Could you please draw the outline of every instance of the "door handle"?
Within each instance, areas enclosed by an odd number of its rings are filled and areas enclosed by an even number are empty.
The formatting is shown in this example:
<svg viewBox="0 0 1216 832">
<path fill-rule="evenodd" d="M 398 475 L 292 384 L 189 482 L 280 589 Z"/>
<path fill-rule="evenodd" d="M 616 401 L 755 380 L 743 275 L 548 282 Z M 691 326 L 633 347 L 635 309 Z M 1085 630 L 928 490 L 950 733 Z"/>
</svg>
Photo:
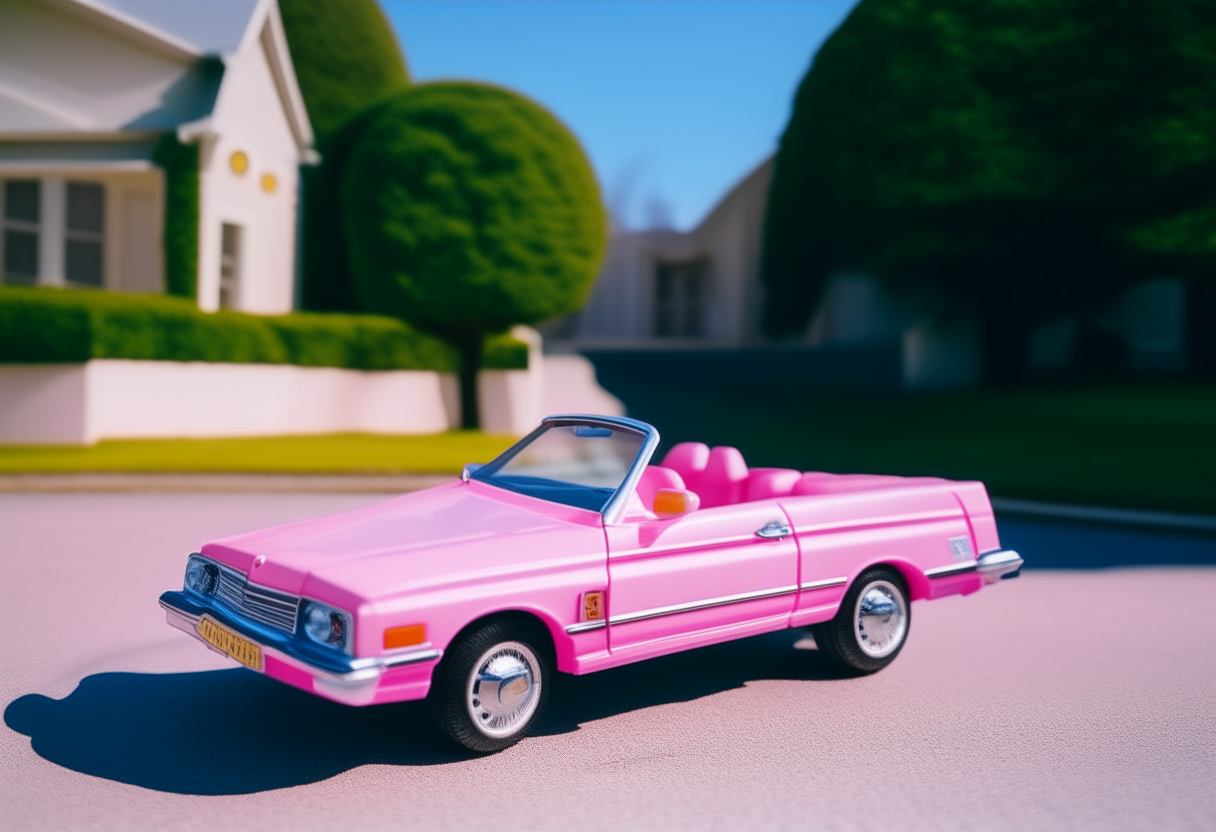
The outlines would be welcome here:
<svg viewBox="0 0 1216 832">
<path fill-rule="evenodd" d="M 759 529 L 755 531 L 755 535 L 763 539 L 781 539 L 789 536 L 793 533 L 791 528 L 786 522 L 777 520 L 772 520 Z"/>
</svg>

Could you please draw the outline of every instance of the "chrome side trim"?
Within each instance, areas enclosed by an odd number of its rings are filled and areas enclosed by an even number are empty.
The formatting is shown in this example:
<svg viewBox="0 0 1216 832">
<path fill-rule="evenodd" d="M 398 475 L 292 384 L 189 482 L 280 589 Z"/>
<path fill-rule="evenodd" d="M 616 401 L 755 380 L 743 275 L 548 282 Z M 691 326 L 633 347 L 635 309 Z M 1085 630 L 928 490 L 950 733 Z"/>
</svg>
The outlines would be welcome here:
<svg viewBox="0 0 1216 832">
<path fill-rule="evenodd" d="M 929 569 L 924 571 L 925 576 L 932 579 L 958 575 L 976 571 L 977 567 L 977 561 L 971 559 L 971 561 Z"/>
<path fill-rule="evenodd" d="M 981 555 L 979 559 L 926 570 L 924 574 L 931 579 L 953 576 L 977 571 L 983 575 L 985 583 L 993 583 L 1005 577 L 1016 577 L 1024 562 L 1018 552 L 1011 550 L 1000 550 Z"/>
<path fill-rule="evenodd" d="M 566 634 L 575 634 L 597 630 L 606 627 L 608 622 L 605 620 L 596 620 L 590 621 L 582 622 L 565 627 Z"/>
<path fill-rule="evenodd" d="M 823 580 L 803 583 L 800 587 L 800 591 L 805 591 L 833 587 L 843 585 L 848 583 L 848 577 L 841 577 L 837 578 Z"/>
<path fill-rule="evenodd" d="M 732 604 L 797 593 L 800 588 L 796 585 L 773 589 L 746 593 L 656 608 L 610 617 L 609 623 L 615 625 Z"/>
<path fill-rule="evenodd" d="M 1002 550 L 981 555 L 977 562 L 977 570 L 983 575 L 985 583 L 992 583 L 1005 578 L 1013 578 L 1017 576 L 1024 562 L 1020 555 L 1014 550 Z"/>
</svg>

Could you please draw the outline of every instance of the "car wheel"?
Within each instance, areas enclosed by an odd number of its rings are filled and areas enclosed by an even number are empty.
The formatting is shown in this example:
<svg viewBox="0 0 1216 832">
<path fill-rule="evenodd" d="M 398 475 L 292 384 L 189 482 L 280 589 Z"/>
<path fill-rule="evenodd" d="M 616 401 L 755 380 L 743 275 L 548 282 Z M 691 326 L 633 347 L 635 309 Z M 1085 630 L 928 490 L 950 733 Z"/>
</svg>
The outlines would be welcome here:
<svg viewBox="0 0 1216 832">
<path fill-rule="evenodd" d="M 907 589 L 902 577 L 893 569 L 881 567 L 866 571 L 852 585 L 846 594 L 835 617 L 829 621 L 810 627 L 820 652 L 835 663 L 857 674 L 874 673 L 891 663 L 900 652 L 906 640 L 910 624 L 910 605 L 907 599 Z"/>
<path fill-rule="evenodd" d="M 465 748 L 478 753 L 493 753 L 513 745 L 527 734 L 543 710 L 553 675 L 546 637 L 540 627 L 514 621 L 504 620 L 489 623 L 465 635 L 450 649 L 437 670 L 429 698 L 433 712 L 444 731 Z"/>
</svg>

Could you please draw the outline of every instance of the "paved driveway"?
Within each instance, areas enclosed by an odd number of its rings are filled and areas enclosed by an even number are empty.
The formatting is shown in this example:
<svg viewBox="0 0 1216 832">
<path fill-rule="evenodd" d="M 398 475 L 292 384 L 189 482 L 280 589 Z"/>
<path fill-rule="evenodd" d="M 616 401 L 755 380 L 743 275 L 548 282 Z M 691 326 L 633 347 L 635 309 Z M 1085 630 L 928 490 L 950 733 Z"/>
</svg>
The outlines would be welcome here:
<svg viewBox="0 0 1216 832">
<path fill-rule="evenodd" d="M 819 829 L 1216 829 L 1216 570 L 1211 567 L 1032 572 L 974 596 L 915 605 L 910 643 L 892 667 L 868 679 L 834 679 L 802 633 L 779 633 L 583 677 L 559 679 L 542 733 L 501 755 L 470 760 L 441 738 L 419 703 L 358 710 L 328 703 L 237 668 L 165 625 L 155 597 L 180 583 L 184 555 L 209 537 L 363 505 L 381 498 L 366 495 L 0 494 L 0 787 L 0 829 L 461 829 L 525 830 L 810 828 Z"/>
</svg>

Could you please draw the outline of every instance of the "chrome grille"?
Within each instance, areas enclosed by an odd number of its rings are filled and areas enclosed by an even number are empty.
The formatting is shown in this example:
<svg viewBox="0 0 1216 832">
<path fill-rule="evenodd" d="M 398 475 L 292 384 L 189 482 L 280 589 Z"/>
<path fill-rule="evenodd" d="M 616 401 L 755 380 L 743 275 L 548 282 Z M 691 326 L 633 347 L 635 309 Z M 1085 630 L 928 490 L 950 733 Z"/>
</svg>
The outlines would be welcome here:
<svg viewBox="0 0 1216 832">
<path fill-rule="evenodd" d="M 215 594 L 216 598 L 235 611 L 262 624 L 294 634 L 298 608 L 300 600 L 298 596 L 250 584 L 244 575 L 234 570 L 221 566 Z"/>
</svg>

